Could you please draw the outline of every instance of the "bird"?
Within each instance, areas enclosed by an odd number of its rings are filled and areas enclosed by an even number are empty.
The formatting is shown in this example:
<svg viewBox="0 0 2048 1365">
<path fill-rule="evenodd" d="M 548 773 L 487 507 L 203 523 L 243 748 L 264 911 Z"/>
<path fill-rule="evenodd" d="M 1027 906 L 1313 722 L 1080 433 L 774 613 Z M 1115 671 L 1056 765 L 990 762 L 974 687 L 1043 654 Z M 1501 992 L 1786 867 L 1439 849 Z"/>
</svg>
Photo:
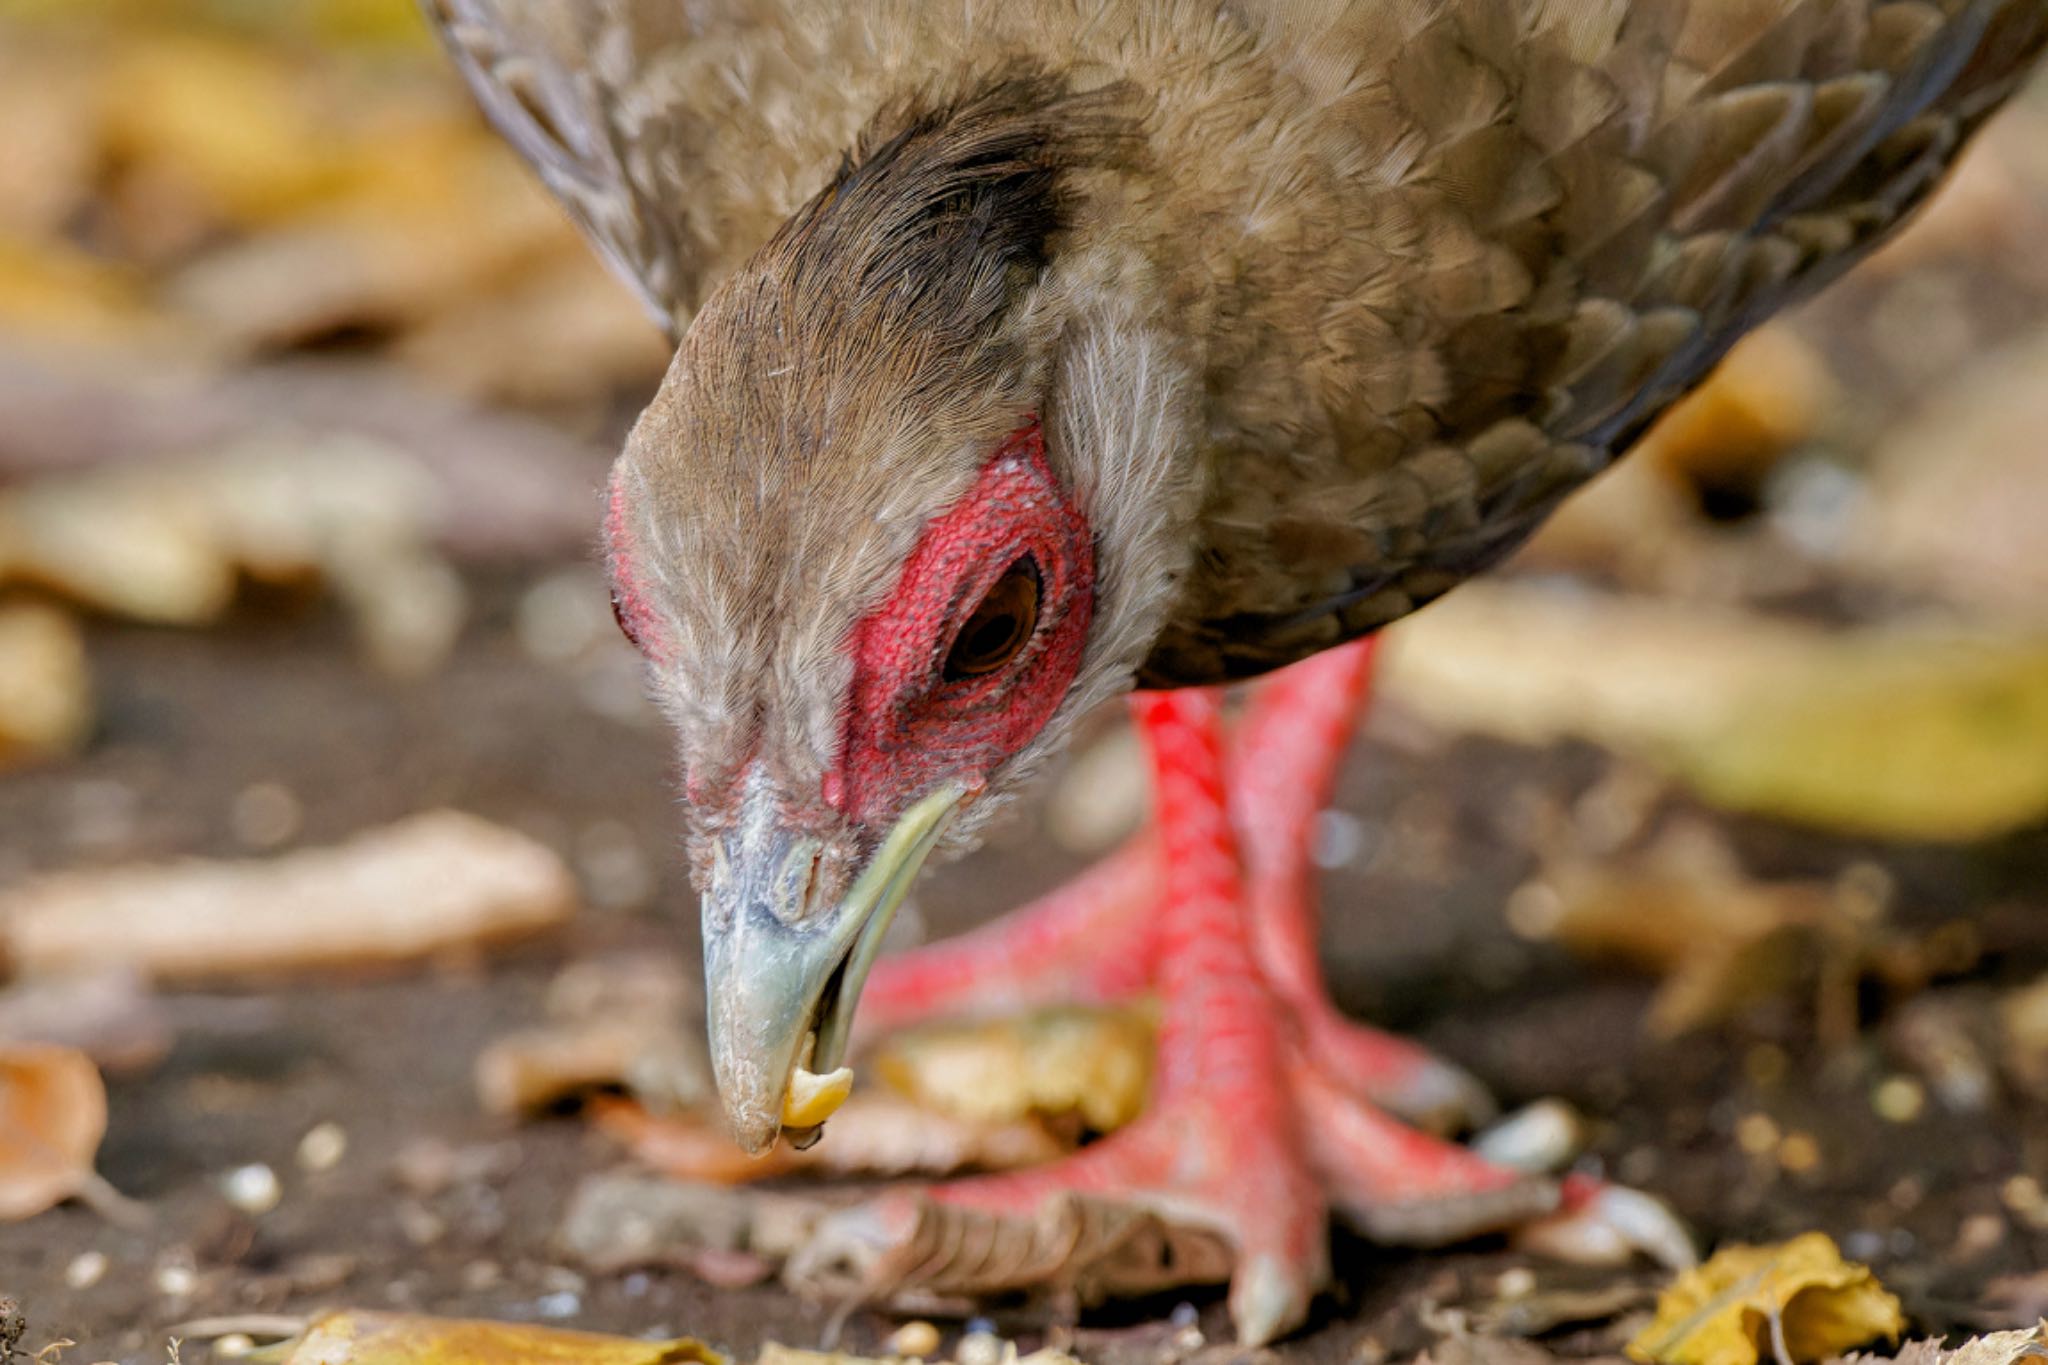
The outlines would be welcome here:
<svg viewBox="0 0 2048 1365">
<path fill-rule="evenodd" d="M 700 894 L 711 1052 L 731 1132 L 749 1152 L 819 1135 L 807 1087 L 840 1071 L 865 994 L 864 1027 L 1053 996 L 1161 998 L 1154 1096 L 1143 1118 L 1052 1166 L 883 1197 L 841 1232 L 908 1265 L 934 1228 L 1012 1248 L 1106 1207 L 1165 1211 L 1225 1247 L 1237 1335 L 1255 1345 L 1300 1326 L 1329 1275 L 1327 1224 L 1338 1213 L 1388 1240 L 1425 1243 L 1526 1224 L 1686 1253 L 1682 1233 L 1617 1187 L 1515 1176 L 1416 1126 L 1483 1113 L 1484 1092 L 1452 1065 L 1336 1013 L 1317 967 L 1310 830 L 1367 696 L 1375 633 L 1500 560 L 1704 377 L 1743 333 L 1839 274 L 1907 221 L 2048 43 L 2043 0 L 718 0 L 422 0 L 473 95 L 676 347 L 596 506 L 618 619 L 673 730 L 687 859 Z M 1099 706 L 1128 696 L 1156 792 L 1150 830 L 1019 917 L 897 956 L 879 953 L 888 922 L 928 857 L 963 855 Z M 957 1285 L 1008 1284 L 991 1251 Z"/>
</svg>

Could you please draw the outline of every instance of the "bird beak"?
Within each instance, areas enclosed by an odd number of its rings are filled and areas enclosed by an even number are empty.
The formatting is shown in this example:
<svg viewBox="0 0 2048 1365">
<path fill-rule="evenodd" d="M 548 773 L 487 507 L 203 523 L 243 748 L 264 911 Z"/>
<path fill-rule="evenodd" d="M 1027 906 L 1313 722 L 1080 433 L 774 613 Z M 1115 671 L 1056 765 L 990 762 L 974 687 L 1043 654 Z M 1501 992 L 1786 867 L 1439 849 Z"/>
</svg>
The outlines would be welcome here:
<svg viewBox="0 0 2048 1365">
<path fill-rule="evenodd" d="M 764 1154 L 783 1128 L 784 1104 L 795 1068 L 826 1074 L 841 1066 L 858 997 L 884 935 L 909 886 L 968 792 L 966 786 L 950 783 L 923 798 L 902 815 L 838 903 L 822 913 L 811 913 L 808 905 L 822 844 L 762 815 L 763 805 L 752 799 L 738 827 L 720 841 L 703 908 L 710 1051 L 734 1139 L 750 1154 Z M 808 1146 L 817 1129 L 790 1129 L 792 1142 Z"/>
</svg>

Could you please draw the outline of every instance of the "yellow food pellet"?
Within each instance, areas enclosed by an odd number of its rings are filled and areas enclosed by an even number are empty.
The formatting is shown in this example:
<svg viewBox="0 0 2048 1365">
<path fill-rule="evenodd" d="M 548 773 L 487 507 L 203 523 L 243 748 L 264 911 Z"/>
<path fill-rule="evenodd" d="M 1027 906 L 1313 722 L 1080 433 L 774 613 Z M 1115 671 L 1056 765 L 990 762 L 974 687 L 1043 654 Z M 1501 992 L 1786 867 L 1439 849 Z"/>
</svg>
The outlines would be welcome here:
<svg viewBox="0 0 2048 1365">
<path fill-rule="evenodd" d="M 1753 1113 L 1744 1116 L 1738 1123 L 1735 1130 L 1736 1141 L 1743 1151 L 1753 1156 L 1761 1156 L 1774 1152 L 1781 1142 L 1781 1132 L 1776 1122 L 1767 1115 L 1760 1113 Z"/>
<path fill-rule="evenodd" d="M 1911 1123 L 1919 1118 L 1925 1107 L 1926 1093 L 1920 1082 L 1908 1076 L 1894 1075 L 1879 1083 L 1872 1093 L 1872 1107 L 1880 1117 L 1892 1123 L 1901 1124 Z"/>
<path fill-rule="evenodd" d="M 799 1128 L 814 1127 L 824 1122 L 842 1105 L 850 1093 L 853 1076 L 852 1068 L 843 1066 L 823 1076 L 800 1067 L 793 1072 L 783 1105 L 782 1122 L 786 1127 Z"/>
<path fill-rule="evenodd" d="M 915 1320 L 902 1324 L 888 1339 L 887 1348 L 892 1355 L 912 1357 L 929 1357 L 938 1351 L 941 1340 L 938 1328 L 928 1321 Z"/>
<path fill-rule="evenodd" d="M 1778 1162 L 1783 1169 L 1794 1174 L 1803 1174 L 1811 1172 L 1819 1166 L 1821 1155 L 1818 1142 L 1811 1134 L 1796 1131 L 1786 1135 L 1779 1145 L 1777 1155 Z"/>
</svg>

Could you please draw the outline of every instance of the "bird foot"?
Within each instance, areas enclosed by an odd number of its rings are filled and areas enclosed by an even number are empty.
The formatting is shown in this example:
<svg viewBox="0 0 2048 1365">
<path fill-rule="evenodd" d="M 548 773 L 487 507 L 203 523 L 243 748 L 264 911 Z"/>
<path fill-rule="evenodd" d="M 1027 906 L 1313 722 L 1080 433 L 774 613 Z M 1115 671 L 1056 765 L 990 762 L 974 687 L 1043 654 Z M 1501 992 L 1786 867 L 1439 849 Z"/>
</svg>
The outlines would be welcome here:
<svg viewBox="0 0 2048 1365">
<path fill-rule="evenodd" d="M 1413 1045 L 1347 1021 L 1329 1004 L 1316 959 L 1311 831 L 1357 714 L 1371 654 L 1354 645 L 1277 674 L 1257 689 L 1227 753 L 1215 701 L 1199 694 L 1153 694 L 1136 703 L 1154 761 L 1158 834 L 1128 846 L 1026 917 L 877 966 L 867 991 L 868 1014 L 893 1025 L 926 1013 L 977 1012 L 1060 999 L 1109 1000 L 1156 989 L 1164 1003 L 1151 1108 L 1134 1123 L 1048 1167 L 894 1193 L 829 1219 L 788 1272 L 799 1288 L 837 1285 L 876 1299 L 920 1291 L 948 1297 L 1050 1289 L 1082 1298 L 1230 1279 L 1230 1311 L 1242 1342 L 1260 1344 L 1299 1324 L 1328 1276 L 1327 1221 L 1334 1210 L 1380 1241 L 1435 1246 L 1486 1233 L 1527 1229 L 1539 1246 L 1605 1260 L 1634 1248 L 1682 1260 L 1691 1248 L 1676 1220 L 1642 1195 L 1512 1170 L 1389 1116 L 1395 1111 L 1456 1128 L 1492 1110 L 1489 1096 L 1468 1076 Z"/>
<path fill-rule="evenodd" d="M 1503 1232 L 1521 1249 L 1574 1263 L 1610 1265 L 1644 1254 L 1673 1267 L 1692 1264 L 1690 1236 L 1664 1206 L 1640 1193 L 1578 1176 L 1557 1180 L 1504 1167 L 1387 1116 L 1298 1050 L 1265 1095 L 1234 1089 L 1227 1107 L 1202 1090 L 1189 1090 L 1126 1128 L 1057 1163 L 1026 1171 L 891 1192 L 827 1217 L 784 1273 L 804 1293 L 882 1300 L 918 1295 L 954 1301 L 1033 1293 L 1085 1304 L 1229 1280 L 1231 1315 L 1241 1344 L 1261 1345 L 1303 1322 L 1315 1294 L 1328 1282 L 1327 1221 L 1332 1212 L 1380 1243 L 1430 1248 Z"/>
</svg>

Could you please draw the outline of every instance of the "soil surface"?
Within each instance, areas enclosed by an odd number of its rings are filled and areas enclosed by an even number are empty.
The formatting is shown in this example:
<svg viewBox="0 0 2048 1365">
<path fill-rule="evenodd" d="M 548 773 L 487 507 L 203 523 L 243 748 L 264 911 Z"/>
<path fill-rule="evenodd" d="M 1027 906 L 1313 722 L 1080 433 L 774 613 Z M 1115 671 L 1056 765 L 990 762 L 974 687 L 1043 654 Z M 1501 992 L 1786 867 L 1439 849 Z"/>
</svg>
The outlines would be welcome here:
<svg viewBox="0 0 2048 1365">
<path fill-rule="evenodd" d="M 544 985 L 562 963 L 612 948 L 695 954 L 692 900 L 676 860 L 665 742 L 653 720 L 521 649 L 513 621 L 525 580 L 478 582 L 481 608 L 450 665 L 427 680 L 394 684 L 367 670 L 331 612 L 296 602 L 262 602 L 205 635 L 95 626 L 92 659 L 103 689 L 102 734 L 84 758 L 0 780 L 0 870 L 7 872 L 189 852 L 237 854 L 235 799 L 255 783 L 284 783 L 304 808 L 300 841 L 321 842 L 437 804 L 466 808 L 537 833 L 615 889 L 560 937 L 482 958 L 372 977 L 303 979 L 172 996 L 177 1043 L 162 1065 L 111 1081 L 112 1124 L 99 1169 L 154 1216 L 131 1232 L 76 1204 L 0 1230 L 0 1294 L 20 1300 L 30 1346 L 70 1337 L 69 1361 L 163 1361 L 168 1328 L 198 1318 L 348 1306 L 545 1321 L 632 1334 L 694 1334 L 745 1358 L 765 1341 L 818 1345 L 834 1314 L 768 1286 L 724 1291 L 672 1270 L 593 1275 L 565 1260 L 553 1240 L 576 1183 L 625 1159 L 572 1115 L 515 1126 L 480 1114 L 470 1084 L 471 1061 L 488 1039 L 536 1018 Z M 1401 717 L 1379 714 L 1348 770 L 1339 807 L 1354 816 L 1326 878 L 1326 954 L 1338 998 L 1351 1011 L 1413 1034 L 1479 1074 L 1508 1105 L 1561 1095 L 1595 1120 L 1585 1166 L 1659 1193 L 1710 1243 L 1825 1230 L 1901 1295 L 1917 1330 L 1979 1329 L 2018 1320 L 1986 1300 L 1993 1281 L 2048 1266 L 2048 1231 L 2006 1208 L 2013 1176 L 2048 1171 L 2048 1112 L 1999 1089 L 1987 1111 L 1887 1122 L 1872 1110 L 1872 1085 L 1908 1065 L 1889 1031 L 1907 1001 L 1871 989 L 1857 1040 L 1824 1050 L 1797 992 L 1729 1026 L 1670 1044 L 1649 1041 L 1641 1017 L 1654 985 L 1515 938 L 1501 908 L 1534 865 L 1519 808 L 1572 800 L 1602 778 L 1609 761 L 1589 750 L 1526 751 L 1480 741 L 1423 741 Z M 1935 988 L 1963 1004 L 2048 970 L 2048 923 L 2032 901 L 2048 872 L 2048 835 L 1971 850 L 1873 848 L 1738 823 L 1731 836 L 1760 873 L 1824 876 L 1861 857 L 1891 868 L 1908 925 L 1968 914 L 1985 952 L 1967 977 Z M 1529 1265 L 1544 1286 L 1660 1281 L 1655 1272 L 1565 1271 L 1486 1244 L 1433 1253 L 1382 1250 L 1340 1238 L 1335 1289 L 1281 1355 L 1306 1361 L 1371 1360 L 1427 1347 L 1452 1307 L 1483 1308 L 1502 1270 Z M 930 876 L 919 901 L 932 934 L 978 922 L 1079 867 L 1029 812 L 974 859 Z M 1027 1347 L 1051 1334 L 1091 1359 L 1163 1359 L 1229 1340 L 1219 1295 L 1204 1292 L 1168 1322 L 1181 1299 L 1085 1314 L 1077 1326 L 1024 1316 L 997 1324 Z M 1756 1114 L 1812 1139 L 1817 1159 L 1799 1171 L 1746 1151 L 1737 1134 Z M 221 1190 L 225 1173 L 260 1161 L 282 1177 L 282 1202 L 259 1217 L 237 1212 Z M 305 1133 L 338 1124 L 347 1150 L 333 1168 L 309 1174 L 294 1157 Z M 1613 1324 L 1557 1334 L 1548 1344 L 1566 1356 L 1613 1352 Z M 848 1349 L 877 1350 L 893 1320 L 856 1311 L 838 1339 Z M 105 1272 L 85 1285 L 88 1252 L 104 1253 Z"/>
</svg>

